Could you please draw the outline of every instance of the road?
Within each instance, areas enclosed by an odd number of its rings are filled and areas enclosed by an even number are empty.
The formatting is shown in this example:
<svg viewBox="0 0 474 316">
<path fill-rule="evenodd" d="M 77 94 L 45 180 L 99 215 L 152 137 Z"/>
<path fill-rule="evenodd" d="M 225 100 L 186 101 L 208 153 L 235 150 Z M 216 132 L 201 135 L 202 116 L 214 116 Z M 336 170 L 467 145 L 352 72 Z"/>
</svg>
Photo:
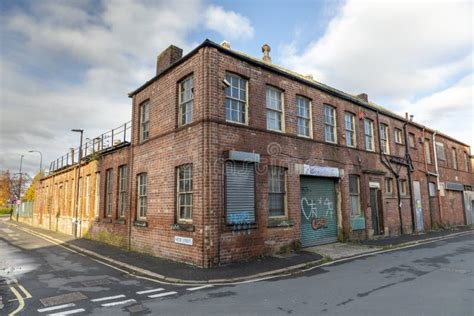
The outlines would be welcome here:
<svg viewBox="0 0 474 316">
<path fill-rule="evenodd" d="M 420 246 L 385 253 L 318 268 L 291 276 L 244 284 L 208 287 L 163 284 L 134 276 L 5 224 L 0 222 L 0 294 L 4 305 L 0 314 L 5 315 L 17 310 L 17 315 L 137 315 L 286 315 L 290 314 L 299 315 L 474 315 L 474 241 L 472 234 Z"/>
</svg>

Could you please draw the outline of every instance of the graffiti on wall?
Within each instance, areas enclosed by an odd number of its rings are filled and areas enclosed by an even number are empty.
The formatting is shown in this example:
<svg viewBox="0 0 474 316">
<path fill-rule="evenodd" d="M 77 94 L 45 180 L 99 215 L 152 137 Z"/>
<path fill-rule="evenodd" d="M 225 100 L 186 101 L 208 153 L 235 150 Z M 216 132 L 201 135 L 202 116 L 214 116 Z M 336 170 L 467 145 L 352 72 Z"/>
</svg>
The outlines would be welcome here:
<svg viewBox="0 0 474 316">
<path fill-rule="evenodd" d="M 334 216 L 334 208 L 333 203 L 328 198 L 324 199 L 320 198 L 317 200 L 308 200 L 305 196 L 301 200 L 301 208 L 303 216 L 309 221 L 311 222 L 312 229 L 315 230 L 328 228 L 327 224 L 328 220 Z M 318 208 L 320 210 L 320 214 L 318 217 Z"/>
</svg>

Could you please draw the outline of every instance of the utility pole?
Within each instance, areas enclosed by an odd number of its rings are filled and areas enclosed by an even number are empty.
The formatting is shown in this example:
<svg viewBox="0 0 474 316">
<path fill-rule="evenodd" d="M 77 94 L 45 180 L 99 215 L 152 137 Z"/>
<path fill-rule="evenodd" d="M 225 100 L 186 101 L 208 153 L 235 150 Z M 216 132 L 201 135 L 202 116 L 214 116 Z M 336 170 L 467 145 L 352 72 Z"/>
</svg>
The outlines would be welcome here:
<svg viewBox="0 0 474 316">
<path fill-rule="evenodd" d="M 73 129 L 70 131 L 80 133 L 80 143 L 78 155 L 77 175 L 76 180 L 76 197 L 75 201 L 74 214 L 73 233 L 75 238 L 77 238 L 78 218 L 78 212 L 79 212 L 78 208 L 79 204 L 78 202 L 80 197 L 79 192 L 79 183 L 80 173 L 82 154 L 83 133 L 83 129 Z"/>
<path fill-rule="evenodd" d="M 19 183 L 18 194 L 18 198 L 21 202 L 21 195 L 22 177 L 22 161 L 24 156 L 22 153 L 20 161 L 19 176 Z M 16 219 L 18 223 L 19 217 L 19 209 L 17 205 Z"/>
</svg>

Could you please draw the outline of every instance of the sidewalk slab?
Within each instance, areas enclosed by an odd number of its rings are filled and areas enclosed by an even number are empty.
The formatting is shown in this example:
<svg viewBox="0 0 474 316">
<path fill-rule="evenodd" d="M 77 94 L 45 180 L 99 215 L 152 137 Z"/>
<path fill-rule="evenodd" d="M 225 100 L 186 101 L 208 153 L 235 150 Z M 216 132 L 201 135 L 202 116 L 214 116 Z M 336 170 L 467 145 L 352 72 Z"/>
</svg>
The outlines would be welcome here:
<svg viewBox="0 0 474 316">
<path fill-rule="evenodd" d="M 317 253 L 325 257 L 335 260 L 343 258 L 347 258 L 352 257 L 359 255 L 373 252 L 382 249 L 382 247 L 365 245 L 360 244 L 344 243 L 340 243 L 335 243 L 320 245 L 307 248 L 304 250 Z"/>
</svg>

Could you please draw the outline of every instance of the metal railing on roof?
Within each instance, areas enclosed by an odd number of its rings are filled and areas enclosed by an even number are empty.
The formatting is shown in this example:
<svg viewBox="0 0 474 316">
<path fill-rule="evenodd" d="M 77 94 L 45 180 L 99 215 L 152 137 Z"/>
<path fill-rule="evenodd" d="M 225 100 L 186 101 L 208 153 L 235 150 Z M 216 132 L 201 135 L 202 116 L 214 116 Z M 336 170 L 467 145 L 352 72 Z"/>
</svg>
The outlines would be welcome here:
<svg viewBox="0 0 474 316">
<path fill-rule="evenodd" d="M 86 140 L 82 146 L 82 159 L 89 158 L 93 155 L 121 145 L 125 143 L 131 143 L 131 129 L 132 125 L 130 121 L 114 129 L 108 131 L 92 139 L 86 138 Z M 80 152 L 79 147 L 71 149 L 69 153 L 61 156 L 50 163 L 49 173 L 57 171 L 72 165 L 79 161 Z"/>
</svg>

